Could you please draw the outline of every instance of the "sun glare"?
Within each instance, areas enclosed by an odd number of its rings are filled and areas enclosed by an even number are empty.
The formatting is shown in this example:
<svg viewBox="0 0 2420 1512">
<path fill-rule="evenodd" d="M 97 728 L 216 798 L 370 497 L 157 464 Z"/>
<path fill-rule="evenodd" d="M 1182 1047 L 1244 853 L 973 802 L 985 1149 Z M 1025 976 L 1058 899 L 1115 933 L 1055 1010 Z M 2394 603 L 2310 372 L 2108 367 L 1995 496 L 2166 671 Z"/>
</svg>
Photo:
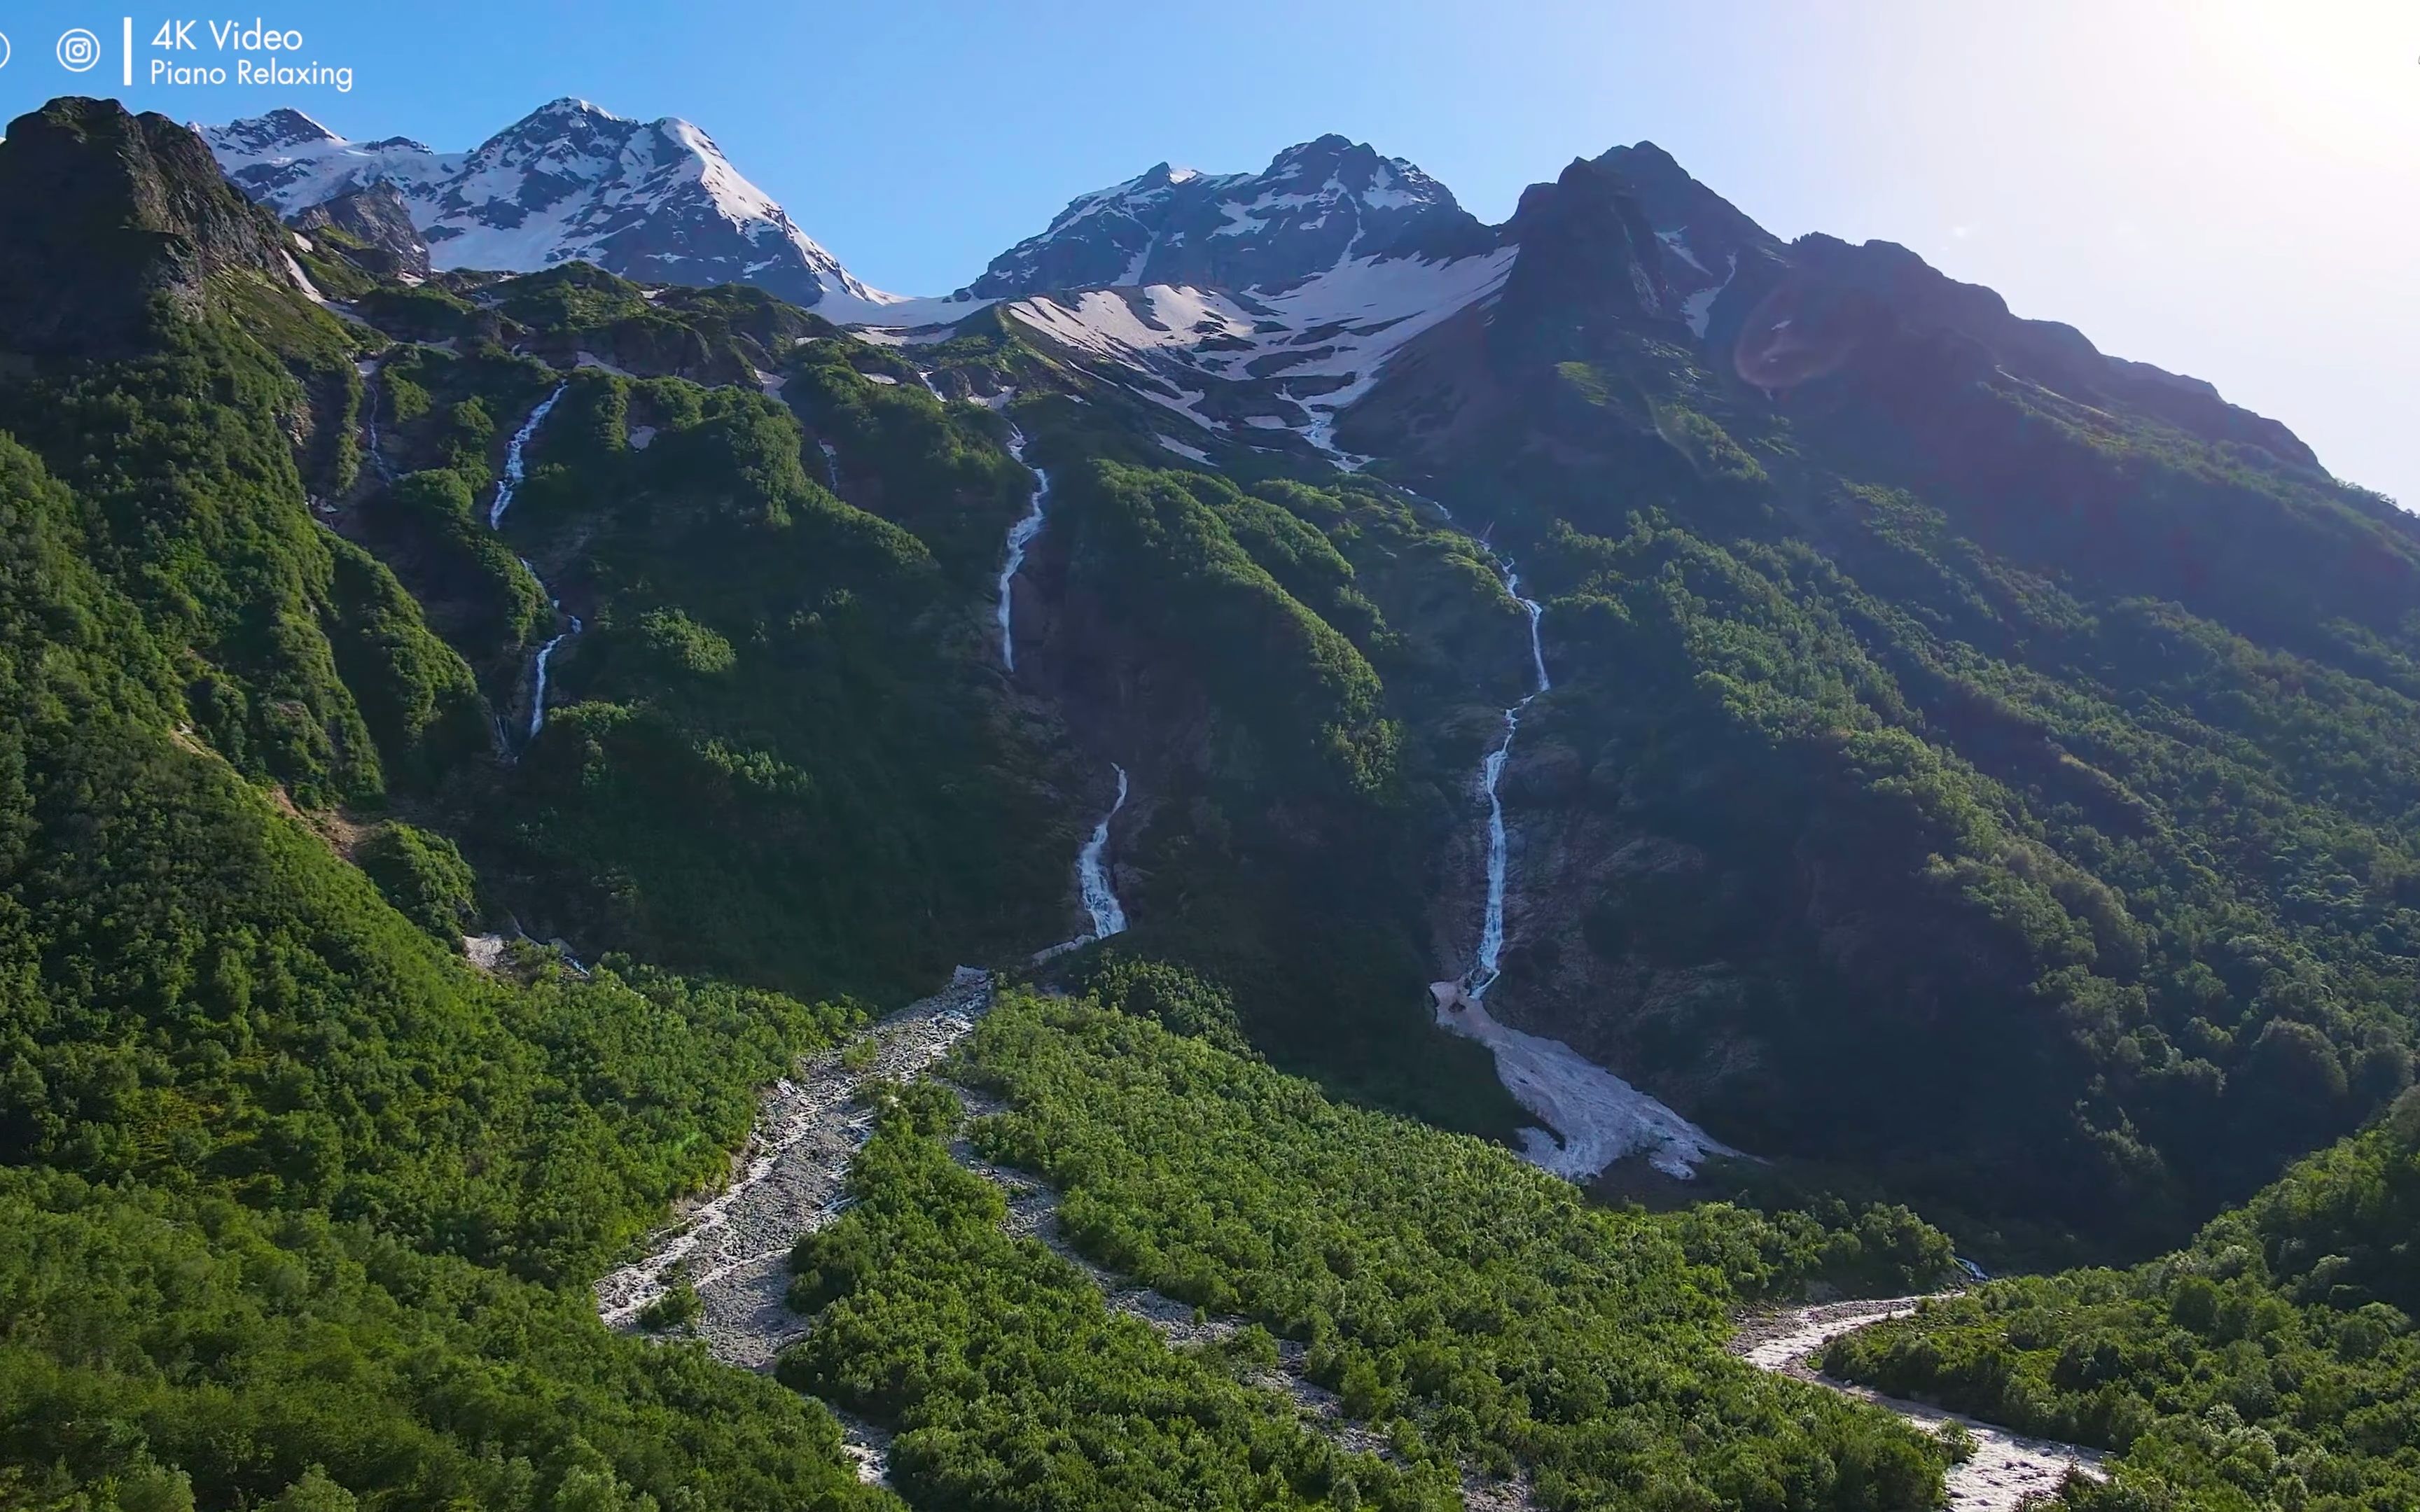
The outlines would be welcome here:
<svg viewBox="0 0 2420 1512">
<path fill-rule="evenodd" d="M 2260 0 L 2216 0 L 2181 11 L 2213 70 L 2211 86 L 2259 116 L 2264 124 L 2296 141 L 2362 161 L 2420 166 L 2420 7 L 2408 0 L 2334 0 L 2290 5 Z"/>
</svg>

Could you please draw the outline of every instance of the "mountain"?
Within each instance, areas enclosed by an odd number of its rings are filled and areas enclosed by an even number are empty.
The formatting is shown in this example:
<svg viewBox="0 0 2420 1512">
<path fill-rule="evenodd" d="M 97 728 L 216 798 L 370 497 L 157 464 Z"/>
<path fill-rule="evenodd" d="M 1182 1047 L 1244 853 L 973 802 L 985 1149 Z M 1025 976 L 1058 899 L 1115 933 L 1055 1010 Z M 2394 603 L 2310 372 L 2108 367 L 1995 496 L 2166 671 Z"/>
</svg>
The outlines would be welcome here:
<svg viewBox="0 0 2420 1512">
<path fill-rule="evenodd" d="M 52 215 L 11 214 L 0 223 L 0 348 L 41 353 L 78 349 L 122 351 L 144 342 L 153 320 L 152 300 L 163 296 L 187 312 L 198 308 L 213 277 L 246 276 L 290 289 L 302 281 L 276 224 L 246 205 L 209 172 L 193 134 L 158 115 L 131 116 L 109 102 L 66 98 L 15 122 L 10 151 L 0 162 L 0 203 L 54 207 Z"/>
<path fill-rule="evenodd" d="M 1355 258 L 1459 256 L 1486 250 L 1493 239 L 1445 188 L 1404 159 L 1380 157 L 1372 147 L 1332 133 L 1283 150 L 1259 174 L 1206 175 L 1160 163 L 1133 179 L 1080 196 L 1061 212 L 1044 232 L 1004 252 L 963 294 L 995 299 L 1083 287 L 1160 284 L 1277 289 Z"/>
<path fill-rule="evenodd" d="M 65 326 L 0 364 L 0 1499 L 57 1507 L 715 1507 L 884 1512 L 908 1504 L 1439 1511 L 1549 1478 L 1590 1499 L 1645 1483 L 1702 1506 L 1798 1485 L 1808 1505 L 1913 1512 L 1937 1502 L 1947 1449 L 1868 1405 L 1752 1368 L 1723 1350 L 1733 1304 L 1844 1284 L 1904 1290 L 1944 1272 L 1948 1242 L 1904 1211 L 1612 1212 L 1503 1150 L 1346 1103 L 1239 1049 L 1245 1028 L 1333 1071 L 1332 1088 L 1462 1109 L 1466 1125 L 1509 1134 L 1512 1110 L 1476 1048 L 1426 1026 L 1408 938 L 1424 837 L 1438 703 L 1492 680 L 1511 621 L 1473 545 L 1381 487 L 1321 472 L 1261 488 L 1158 469 L 1117 392 L 1063 373 L 1002 322 L 954 336 L 929 391 L 902 355 L 748 286 L 643 287 L 584 264 L 500 279 L 401 278 L 370 196 L 297 235 L 234 195 L 194 137 L 106 102 L 69 101 L 10 126 L 0 184 L 44 191 L 8 203 L 11 279 L 92 250 L 87 307 L 145 312 L 138 331 Z M 1245 989 L 1085 934 L 1078 880 L 1125 891 L 1186 943 L 1218 946 Z M 967 1133 L 959 1094 L 922 1071 L 996 995 L 970 959 L 1077 995 L 1004 989 L 969 1079 L 1032 1121 Z M 1021 684 L 1006 666 L 1002 542 L 1047 504 L 1017 624 L 1037 657 Z M 926 1041 L 865 1034 L 870 1014 L 952 980 Z M 597 1288 L 630 1252 L 658 1264 L 651 1306 L 611 1312 Z M 715 1324 L 743 1282 L 752 1353 Z M 738 1226 L 737 1265 L 683 1262 Z M 786 1199 L 768 1222 L 733 1203 L 760 1188 Z M 1107 1291 L 1080 1253 L 1137 1278 Z"/>
<path fill-rule="evenodd" d="M 446 267 L 438 182 L 572 208 L 563 177 L 393 143 L 332 149 L 297 118 L 241 123 L 221 145 L 291 222 L 240 198 L 198 138 L 101 101 L 60 101 L 0 139 L 0 1497 L 43 1505 L 1354 1507 L 1603 1503 L 1907 1512 L 1941 1504 L 1952 1443 L 1725 1353 L 1734 1308 L 1847 1286 L 1893 1296 L 1933 1285 L 1961 1252 L 1993 1269 L 2149 1263 L 2007 1288 L 1836 1351 L 1840 1368 L 2126 1450 L 2100 1507 L 2395 1504 L 2409 1477 L 2409 1221 L 2420 968 L 2420 527 L 2205 384 L 2116 359 L 1887 243 L 1775 238 L 1646 143 L 1573 161 L 1477 234 L 1435 193 L 1379 237 L 1405 167 L 1317 142 L 1285 179 L 1202 190 L 1221 225 L 1262 215 L 1257 262 L 1171 264 L 1152 175 L 1004 293 L 911 308 L 622 275 L 581 258 L 514 274 Z M 596 164 L 613 126 L 571 114 L 489 162 Z"/>
<path fill-rule="evenodd" d="M 349 143 L 298 111 L 287 109 L 200 131 L 224 170 L 247 194 L 289 218 L 379 183 L 395 186 L 435 269 L 534 271 L 579 259 L 635 279 L 696 286 L 736 282 L 755 284 L 797 304 L 849 319 L 876 313 L 893 299 L 866 286 L 795 224 L 783 209 L 740 175 L 704 131 L 676 118 L 642 123 L 613 115 L 584 101 L 563 98 L 541 107 L 469 152 L 440 152 L 400 136 L 365 144 Z"/>
<path fill-rule="evenodd" d="M 2329 478 L 2292 432 L 2195 382 L 2105 357 L 2070 328 L 2015 318 L 1992 292 L 1948 280 L 1898 246 L 1750 238 L 1706 198 L 1668 182 L 1659 218 L 1623 172 L 1589 159 L 1527 193 L 1507 234 L 1520 253 L 1489 305 L 1407 343 L 1336 429 L 1336 442 L 1492 532 L 1540 600 L 1552 688 L 1524 712 L 1501 777 L 1511 895 L 1491 1013 L 1616 1069 L 1739 1148 L 1881 1170 L 1937 1216 L 1986 1200 L 2011 1252 L 2057 1257 L 2075 1242 L 2140 1254 L 2375 1112 L 2412 1077 L 2415 995 L 2405 802 L 2420 777 L 2399 754 L 2412 723 L 2420 530 L 2383 500 Z M 1697 337 L 1679 241 L 1696 234 L 1726 272 Z"/>
<path fill-rule="evenodd" d="M 396 279 L 425 280 L 433 271 L 429 256 L 400 190 L 391 181 L 381 180 L 310 206 L 289 217 L 289 224 L 305 234 L 332 228 L 365 248 L 375 249 L 387 256 L 377 270 Z"/>
</svg>

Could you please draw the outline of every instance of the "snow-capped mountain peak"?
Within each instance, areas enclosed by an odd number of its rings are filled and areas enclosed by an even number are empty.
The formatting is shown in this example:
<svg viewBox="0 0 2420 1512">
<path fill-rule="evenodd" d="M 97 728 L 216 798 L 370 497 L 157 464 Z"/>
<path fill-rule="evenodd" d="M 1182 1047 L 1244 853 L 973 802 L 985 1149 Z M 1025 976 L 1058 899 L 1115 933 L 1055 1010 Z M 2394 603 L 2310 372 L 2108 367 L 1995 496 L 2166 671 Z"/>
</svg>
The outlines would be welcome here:
<svg viewBox="0 0 2420 1512">
<path fill-rule="evenodd" d="M 1283 287 L 1351 259 L 1404 255 L 1456 256 L 1485 251 L 1493 239 L 1443 186 L 1404 159 L 1382 157 L 1370 147 L 1333 133 L 1288 147 L 1259 173 L 1211 175 L 1160 163 L 1131 179 L 1077 197 L 1040 233 L 1001 255 L 967 293 L 1001 298 L 1054 290 L 1172 283 L 1233 287 Z"/>
<path fill-rule="evenodd" d="M 857 279 L 735 167 L 702 128 L 673 116 L 644 123 L 567 96 L 551 101 L 467 153 L 442 153 L 404 137 L 352 144 L 296 110 L 284 110 L 200 131 L 227 175 L 251 196 L 288 217 L 379 182 L 395 185 L 436 268 L 531 271 L 579 259 L 644 282 L 698 285 L 747 282 L 838 318 L 861 318 L 897 301 Z"/>
<path fill-rule="evenodd" d="M 342 139 L 304 113 L 289 108 L 277 108 L 261 116 L 238 121 L 218 130 L 214 138 L 209 129 L 200 129 L 223 160 L 229 153 L 256 157 L 324 144 L 341 143 Z"/>
</svg>

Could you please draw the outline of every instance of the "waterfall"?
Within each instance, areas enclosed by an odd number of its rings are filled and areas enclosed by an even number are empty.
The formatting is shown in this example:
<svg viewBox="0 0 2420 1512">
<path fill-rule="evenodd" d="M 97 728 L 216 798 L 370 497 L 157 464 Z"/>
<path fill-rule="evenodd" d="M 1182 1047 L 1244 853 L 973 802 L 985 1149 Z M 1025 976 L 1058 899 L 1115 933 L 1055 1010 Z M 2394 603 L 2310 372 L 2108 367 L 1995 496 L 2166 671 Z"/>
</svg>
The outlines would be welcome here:
<svg viewBox="0 0 2420 1512">
<path fill-rule="evenodd" d="M 997 620 L 1004 666 L 1010 672 L 1016 671 L 1012 629 L 1012 583 L 1026 556 L 1027 549 L 1043 527 L 1048 483 L 1047 471 L 1032 468 L 1035 480 L 1028 513 L 1012 525 L 1006 538 L 1006 558 L 998 579 Z M 1019 463 L 1024 463 L 1025 439 L 1021 431 L 1012 425 L 1009 449 Z"/>
<path fill-rule="evenodd" d="M 527 732 L 528 738 L 535 739 L 543 726 L 550 659 L 558 647 L 565 640 L 582 633 L 582 625 L 578 616 L 568 616 L 568 630 L 559 632 L 541 646 L 535 659 L 533 698 Z"/>
<path fill-rule="evenodd" d="M 1124 932 L 1127 927 L 1126 917 L 1114 892 L 1103 857 L 1112 822 L 1128 796 L 1128 778 L 1125 767 L 1113 764 L 1117 781 L 1115 802 L 1094 829 L 1078 856 L 1078 880 L 1082 903 L 1092 919 L 1094 938 L 1104 938 Z"/>
<path fill-rule="evenodd" d="M 504 474 L 489 513 L 490 529 L 498 529 L 516 491 L 525 478 L 524 449 L 567 388 L 567 382 L 560 382 L 534 409 L 509 441 Z M 536 652 L 534 662 L 532 702 L 525 738 L 534 739 L 542 728 L 551 658 L 565 640 L 580 635 L 583 627 L 579 616 L 566 616 L 568 627 L 554 634 Z M 536 579 L 536 570 L 525 556 L 519 563 Z M 560 600 L 549 591 L 549 604 L 560 611 Z M 542 592 L 547 585 L 540 579 Z"/>
<path fill-rule="evenodd" d="M 510 440 L 505 459 L 504 476 L 490 508 L 489 519 L 491 530 L 500 528 L 504 514 L 525 478 L 524 449 L 545 419 L 565 393 L 567 383 L 558 383 L 555 389 L 539 402 Z"/>
<path fill-rule="evenodd" d="M 1525 1160 L 1583 1183 L 1623 1157 L 1642 1153 L 1653 1168 L 1685 1181 L 1707 1157 L 1740 1154 L 1655 1099 L 1558 1041 L 1495 1021 L 1481 1000 L 1498 979 L 1505 934 L 1508 835 L 1499 787 L 1524 712 L 1551 684 L 1542 649 L 1543 605 L 1521 594 L 1518 576 L 1510 560 L 1496 559 L 1507 591 L 1528 615 L 1535 687 L 1503 714 L 1503 739 L 1484 757 L 1480 779 L 1489 806 L 1485 913 L 1474 964 L 1462 980 L 1433 983 L 1438 1025 L 1490 1047 L 1503 1086 L 1520 1104 L 1547 1125 L 1519 1131 Z"/>
<path fill-rule="evenodd" d="M 1482 787 L 1489 805 L 1485 909 L 1482 928 L 1466 990 L 1471 1000 L 1480 1000 L 1500 974 L 1498 964 L 1504 938 L 1504 903 L 1507 882 L 1508 838 L 1498 786 L 1517 728 L 1519 706 L 1504 711 L 1504 735 L 1501 742 L 1482 762 Z"/>
<path fill-rule="evenodd" d="M 1537 685 L 1531 693 L 1503 711 L 1504 735 L 1499 745 L 1483 759 L 1481 782 L 1489 805 L 1485 912 L 1474 964 L 1464 981 L 1468 999 L 1478 1003 L 1500 975 L 1499 963 L 1504 939 L 1508 855 L 1508 837 L 1499 788 L 1522 714 L 1537 695 L 1552 687 L 1543 656 L 1542 631 L 1543 605 L 1520 594 L 1517 574 L 1509 559 L 1501 561 L 1506 589 L 1527 614 Z"/>
<path fill-rule="evenodd" d="M 1505 584 L 1507 591 L 1524 609 L 1527 614 L 1538 692 L 1549 690 L 1551 684 L 1544 659 L 1542 639 L 1543 604 L 1520 595 L 1518 576 L 1508 559 L 1505 563 Z"/>
<path fill-rule="evenodd" d="M 365 403 L 363 414 L 366 436 L 368 455 L 373 469 L 381 479 L 392 480 L 395 474 L 383 455 L 378 420 L 380 391 L 379 380 L 384 359 L 382 356 L 357 363 L 356 369 L 363 379 Z"/>
<path fill-rule="evenodd" d="M 837 498 L 841 490 L 837 447 L 829 440 L 820 440 L 817 443 L 823 456 L 830 489 Z"/>
</svg>

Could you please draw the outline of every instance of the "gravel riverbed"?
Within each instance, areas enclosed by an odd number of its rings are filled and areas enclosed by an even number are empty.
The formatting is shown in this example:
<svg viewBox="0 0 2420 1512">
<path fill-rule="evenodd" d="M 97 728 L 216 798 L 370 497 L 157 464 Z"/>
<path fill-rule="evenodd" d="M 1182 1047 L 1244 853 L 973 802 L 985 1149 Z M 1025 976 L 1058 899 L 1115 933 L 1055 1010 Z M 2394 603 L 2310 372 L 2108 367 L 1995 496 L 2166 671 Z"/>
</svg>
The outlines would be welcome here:
<svg viewBox="0 0 2420 1512">
<path fill-rule="evenodd" d="M 2055 1494 L 2071 1469 L 2097 1478 L 2103 1474 L 2102 1451 L 2016 1435 L 2003 1428 L 1925 1404 L 1895 1398 L 1823 1376 L 1810 1362 L 1833 1337 L 1885 1320 L 1913 1314 L 1926 1297 L 1905 1297 L 1808 1306 L 1745 1319 L 1732 1343 L 1732 1351 L 1760 1368 L 1805 1380 L 1885 1408 L 1928 1432 L 1940 1433 L 1953 1423 L 1962 1426 L 1975 1443 L 1974 1454 L 1947 1473 L 1947 1506 L 1951 1512 L 2016 1512 L 2029 1497 Z"/>
</svg>

